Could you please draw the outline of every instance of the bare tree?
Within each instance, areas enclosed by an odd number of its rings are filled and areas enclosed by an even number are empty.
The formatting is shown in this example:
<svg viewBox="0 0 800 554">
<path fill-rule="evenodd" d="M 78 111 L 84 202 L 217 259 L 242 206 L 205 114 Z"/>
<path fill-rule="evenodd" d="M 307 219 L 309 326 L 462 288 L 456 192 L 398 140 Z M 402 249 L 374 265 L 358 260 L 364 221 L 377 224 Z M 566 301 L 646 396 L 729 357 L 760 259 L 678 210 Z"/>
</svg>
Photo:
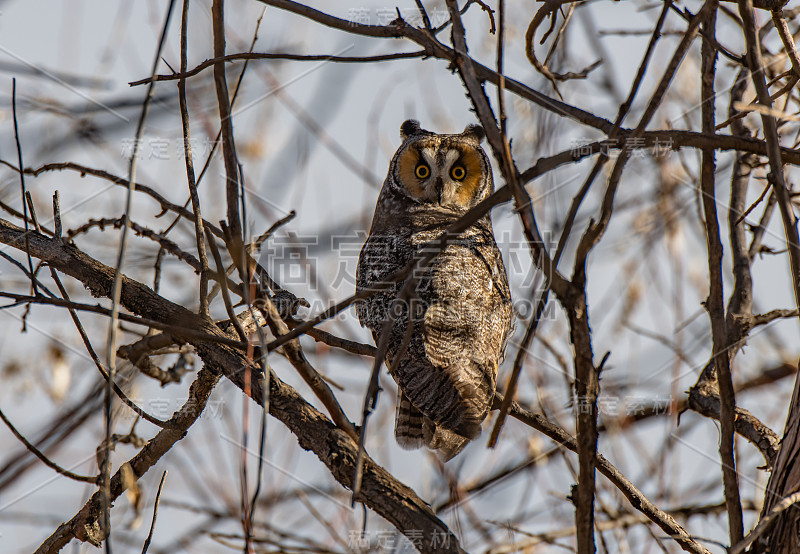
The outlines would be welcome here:
<svg viewBox="0 0 800 554">
<path fill-rule="evenodd" d="M 644 3 L 549 1 L 533 8 L 522 3 L 448 0 L 318 8 L 288 0 L 184 2 L 143 8 L 121 3 L 115 16 L 89 15 L 93 34 L 110 28 L 111 38 L 92 42 L 100 78 L 33 63 L 11 46 L 0 48 L 15 60 L 0 66 L 9 75 L 0 228 L 5 349 L 0 416 L 10 431 L 0 469 L 0 491 L 21 494 L 0 508 L 0 526 L 32 526 L 36 533 L 15 534 L 14 549 L 57 552 L 75 540 L 126 551 L 367 552 L 392 551 L 509 553 L 551 545 L 578 552 L 798 552 L 799 546 L 800 380 L 789 390 L 797 371 L 800 247 L 793 182 L 800 159 L 798 118 L 800 62 L 794 41 L 800 10 L 767 0 Z M 480 122 L 495 164 L 496 191 L 452 226 L 456 232 L 491 212 L 509 272 L 517 322 L 484 436 L 447 465 L 425 452 L 404 453 L 392 443 L 392 380 L 368 373 L 376 353 L 352 315 L 353 304 L 382 288 L 354 294 L 354 265 L 400 122 L 410 115 L 441 131 Z M 405 282 L 422 261 L 416 259 L 390 279 Z M 429 244 L 432 257 L 451 241 L 449 232 Z M 112 90 L 120 73 L 129 79 L 130 90 Z M 64 24 L 69 43 L 81 34 Z M 787 416 L 782 440 L 774 430 Z M 39 484 L 54 471 L 54 487 Z"/>
</svg>

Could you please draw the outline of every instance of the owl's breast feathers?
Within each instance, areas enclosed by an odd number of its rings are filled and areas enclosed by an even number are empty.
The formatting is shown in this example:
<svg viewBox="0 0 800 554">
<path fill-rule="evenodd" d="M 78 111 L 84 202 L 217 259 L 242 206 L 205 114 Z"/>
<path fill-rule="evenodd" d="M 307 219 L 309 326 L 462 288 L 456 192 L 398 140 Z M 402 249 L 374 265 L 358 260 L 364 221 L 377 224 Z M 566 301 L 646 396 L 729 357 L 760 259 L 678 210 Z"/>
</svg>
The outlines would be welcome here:
<svg viewBox="0 0 800 554">
<path fill-rule="evenodd" d="M 401 445 L 415 447 L 424 444 L 440 450 L 445 458 L 455 455 L 468 441 L 478 436 L 494 395 L 497 369 L 511 327 L 512 311 L 508 281 L 500 252 L 495 242 L 490 220 L 485 217 L 456 237 L 424 267 L 416 269 L 409 278 L 417 279 L 410 300 L 398 304 L 395 300 L 403 285 L 401 281 L 357 304 L 357 314 L 362 325 L 370 329 L 377 344 L 390 307 L 396 319 L 392 329 L 385 361 L 405 398 L 400 399 L 405 410 L 417 409 L 427 424 L 415 439 L 404 442 L 398 427 L 395 432 Z M 382 281 L 417 257 L 425 255 L 431 241 L 438 237 L 458 216 L 439 212 L 409 210 L 399 218 L 380 221 L 376 212 L 371 233 L 362 250 L 358 265 L 357 290 L 363 291 Z M 401 344 L 408 324 L 413 326 L 411 340 L 405 352 L 401 352 Z"/>
</svg>

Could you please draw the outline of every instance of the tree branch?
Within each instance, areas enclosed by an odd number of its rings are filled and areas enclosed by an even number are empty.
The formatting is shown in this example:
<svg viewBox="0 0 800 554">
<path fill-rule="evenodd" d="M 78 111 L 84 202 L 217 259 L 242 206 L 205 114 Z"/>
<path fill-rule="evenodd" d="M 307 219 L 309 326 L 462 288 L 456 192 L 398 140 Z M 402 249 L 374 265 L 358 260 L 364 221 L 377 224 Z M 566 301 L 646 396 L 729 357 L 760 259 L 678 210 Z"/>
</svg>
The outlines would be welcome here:
<svg viewBox="0 0 800 554">
<path fill-rule="evenodd" d="M 368 456 L 364 456 L 364 465 L 361 492 L 356 500 L 362 502 L 406 534 L 422 552 L 462 552 L 457 539 L 413 490 L 398 481 Z M 313 451 L 326 466 L 334 478 L 345 487 L 351 488 L 358 448 L 351 437 L 303 399 L 293 388 L 274 377 L 271 381 L 269 413 L 284 423 L 296 436 L 302 449 Z M 115 271 L 72 246 L 36 233 L 30 233 L 29 240 L 31 255 L 46 262 L 58 270 L 79 280 L 96 296 L 108 296 Z M 230 340 L 229 336 L 212 322 L 156 294 L 149 287 L 122 275 L 121 304 L 131 311 L 153 320 L 175 322 L 209 335 Z M 182 340 L 193 345 L 205 363 L 204 382 L 196 385 L 204 391 L 219 371 L 241 389 L 245 388 L 244 371 L 256 371 L 242 352 L 225 344 L 183 335 L 177 330 L 170 332 L 176 340 Z M 71 522 L 62 526 L 39 552 L 54 552 L 79 533 L 83 541 L 98 535 L 96 494 Z M 140 476 L 184 434 L 168 427 L 158 432 L 164 439 L 151 441 L 131 463 L 135 476 Z M 20 250 L 24 249 L 24 231 L 0 218 L 0 242 Z M 255 376 L 251 380 L 251 398 L 262 406 L 264 391 L 259 385 L 262 381 Z M 111 483 L 112 497 L 116 498 L 122 491 L 121 477 L 118 471 Z M 194 419 L 189 420 L 185 405 L 176 416 L 187 429 Z M 88 535 L 80 529 L 94 529 L 94 535 Z M 443 542 L 450 546 L 441 549 Z"/>
</svg>

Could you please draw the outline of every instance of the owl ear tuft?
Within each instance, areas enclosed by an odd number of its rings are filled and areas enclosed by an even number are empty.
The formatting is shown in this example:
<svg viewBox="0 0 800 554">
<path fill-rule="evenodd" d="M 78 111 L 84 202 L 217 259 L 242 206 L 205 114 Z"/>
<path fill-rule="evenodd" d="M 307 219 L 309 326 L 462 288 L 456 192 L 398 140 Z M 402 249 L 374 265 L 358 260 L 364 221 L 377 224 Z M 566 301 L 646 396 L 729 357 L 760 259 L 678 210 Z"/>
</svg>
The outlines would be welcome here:
<svg viewBox="0 0 800 554">
<path fill-rule="evenodd" d="M 419 133 L 423 130 L 421 130 L 419 121 L 413 119 L 409 119 L 402 123 L 400 130 L 402 140 L 406 140 L 406 139 L 411 136 Z"/>
<path fill-rule="evenodd" d="M 465 129 L 462 134 L 467 137 L 471 137 L 479 143 L 482 142 L 486 135 L 485 131 L 482 126 L 475 124 L 469 124 Z"/>
</svg>

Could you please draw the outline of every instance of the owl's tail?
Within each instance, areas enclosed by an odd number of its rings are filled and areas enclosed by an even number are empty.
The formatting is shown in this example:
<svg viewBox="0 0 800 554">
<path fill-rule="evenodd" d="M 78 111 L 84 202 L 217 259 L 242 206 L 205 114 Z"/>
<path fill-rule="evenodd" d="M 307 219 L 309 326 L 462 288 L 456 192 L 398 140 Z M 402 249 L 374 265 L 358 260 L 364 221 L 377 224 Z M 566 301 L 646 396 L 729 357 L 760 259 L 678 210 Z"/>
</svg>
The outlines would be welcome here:
<svg viewBox="0 0 800 554">
<path fill-rule="evenodd" d="M 450 460 L 462 450 L 470 440 L 438 425 L 423 415 L 408 399 L 402 392 L 398 390 L 397 406 L 395 424 L 395 435 L 397 443 L 404 449 L 415 449 L 425 446 L 435 451 L 438 457 L 444 462 Z"/>
<path fill-rule="evenodd" d="M 414 407 L 405 395 L 398 389 L 398 393 L 395 424 L 395 435 L 397 443 L 404 449 L 418 449 L 426 444 L 424 436 L 424 415 Z"/>
</svg>

